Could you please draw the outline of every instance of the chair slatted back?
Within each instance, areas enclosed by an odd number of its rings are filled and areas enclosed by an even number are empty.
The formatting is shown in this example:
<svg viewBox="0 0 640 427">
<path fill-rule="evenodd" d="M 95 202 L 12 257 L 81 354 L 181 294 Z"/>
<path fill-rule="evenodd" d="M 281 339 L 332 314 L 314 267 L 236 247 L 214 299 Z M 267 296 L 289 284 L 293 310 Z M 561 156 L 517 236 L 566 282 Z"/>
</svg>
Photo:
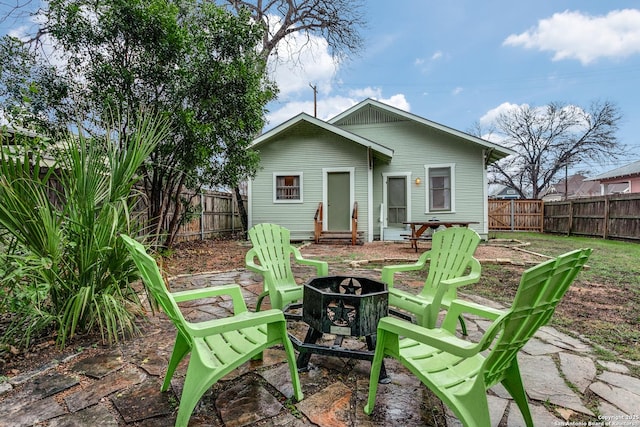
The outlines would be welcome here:
<svg viewBox="0 0 640 427">
<path fill-rule="evenodd" d="M 443 230 L 433 233 L 432 238 L 431 257 L 427 277 L 425 281 L 425 285 L 421 293 L 428 295 L 433 295 L 437 286 L 441 281 L 449 279 L 463 276 L 470 263 L 470 262 L 481 239 L 479 235 L 473 230 L 466 227 L 450 227 Z M 455 288 L 451 290 L 455 296 Z"/>
<path fill-rule="evenodd" d="M 146 251 L 143 245 L 130 237 L 122 234 L 121 237 L 131 255 L 134 262 L 138 268 L 144 283 L 149 291 L 152 297 L 160 306 L 164 312 L 171 320 L 186 339 L 190 339 L 184 325 L 186 321 L 173 298 L 167 288 L 161 273 L 156 262 Z"/>
<path fill-rule="evenodd" d="M 504 319 L 501 331 L 495 330 L 500 334 L 493 344 L 493 347 L 485 362 L 485 383 L 488 388 L 504 379 L 505 372 L 513 362 L 519 351 L 541 326 L 547 324 L 554 312 L 557 305 L 590 256 L 592 249 L 580 249 L 565 254 L 529 269 L 523 273 L 518 290 L 508 314 Z"/>
<path fill-rule="evenodd" d="M 249 236 L 259 262 L 264 267 L 269 268 L 273 275 L 275 281 L 279 283 L 283 282 L 287 283 L 295 280 L 291 267 L 290 232 L 287 228 L 275 224 L 265 223 L 254 225 L 249 231 Z"/>
</svg>

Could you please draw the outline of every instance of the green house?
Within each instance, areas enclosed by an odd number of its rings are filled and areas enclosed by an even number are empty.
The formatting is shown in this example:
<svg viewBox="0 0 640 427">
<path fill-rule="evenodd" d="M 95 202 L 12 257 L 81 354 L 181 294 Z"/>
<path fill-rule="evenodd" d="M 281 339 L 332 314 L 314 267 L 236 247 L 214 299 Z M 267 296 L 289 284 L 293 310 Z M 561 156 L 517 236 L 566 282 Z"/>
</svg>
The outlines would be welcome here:
<svg viewBox="0 0 640 427">
<path fill-rule="evenodd" d="M 471 226 L 485 239 L 488 233 L 487 194 L 487 165 L 514 153 L 506 148 L 368 98 L 327 122 L 303 113 L 260 135 L 251 145 L 260 154 L 261 168 L 249 185 L 248 209 L 249 225 L 265 222 L 277 223 L 290 229 L 292 240 L 312 240 L 319 228 L 325 234 L 357 231 L 360 240 L 367 242 L 375 240 L 399 240 L 407 231 L 406 222 L 431 220 L 475 222 Z"/>
</svg>

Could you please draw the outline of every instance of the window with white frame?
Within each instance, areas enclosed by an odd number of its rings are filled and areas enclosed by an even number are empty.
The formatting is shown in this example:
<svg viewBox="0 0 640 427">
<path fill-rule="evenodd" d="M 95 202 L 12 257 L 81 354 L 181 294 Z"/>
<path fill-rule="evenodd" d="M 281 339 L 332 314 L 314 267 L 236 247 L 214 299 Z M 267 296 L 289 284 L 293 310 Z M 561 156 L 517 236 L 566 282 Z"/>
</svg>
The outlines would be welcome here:
<svg viewBox="0 0 640 427">
<path fill-rule="evenodd" d="M 295 203 L 302 202 L 302 172 L 297 172 L 295 173 L 274 173 L 274 202 L 287 203 Z"/>
<path fill-rule="evenodd" d="M 452 164 L 446 164 L 442 165 L 425 165 L 425 174 L 427 178 L 426 194 L 427 202 L 426 207 L 428 212 L 453 212 L 455 209 L 454 201 L 455 189 L 455 166 Z"/>
</svg>

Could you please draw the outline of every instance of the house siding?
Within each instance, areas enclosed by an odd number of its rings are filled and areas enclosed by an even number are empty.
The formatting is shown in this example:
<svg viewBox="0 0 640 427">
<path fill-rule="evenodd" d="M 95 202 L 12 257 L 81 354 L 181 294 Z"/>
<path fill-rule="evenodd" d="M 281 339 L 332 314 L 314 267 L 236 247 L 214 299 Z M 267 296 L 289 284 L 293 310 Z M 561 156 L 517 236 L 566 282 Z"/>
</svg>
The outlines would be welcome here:
<svg viewBox="0 0 640 427">
<path fill-rule="evenodd" d="M 341 126 L 346 130 L 383 145 L 393 147 L 394 156 L 391 162 L 376 161 L 374 167 L 373 208 L 375 225 L 380 223 L 380 206 L 383 202 L 383 174 L 410 173 L 410 195 L 411 201 L 410 220 L 415 221 L 428 220 L 435 217 L 443 221 L 452 220 L 479 222 L 470 226 L 486 238 L 485 192 L 483 190 L 483 177 L 487 174 L 484 169 L 482 148 L 440 131 L 422 126 L 411 121 L 387 122 L 383 124 Z M 425 165 L 455 164 L 455 212 L 427 212 L 426 202 L 427 182 L 425 175 Z M 374 234 L 379 237 L 379 227 L 375 227 Z M 418 186 L 414 180 L 419 177 L 422 181 Z"/>
<path fill-rule="evenodd" d="M 292 240 L 308 240 L 313 238 L 314 216 L 319 203 L 323 200 L 323 184 L 324 168 L 341 169 L 354 168 L 354 200 L 358 202 L 359 210 L 358 230 L 366 232 L 368 227 L 367 186 L 367 148 L 346 139 L 308 124 L 302 124 L 295 127 L 295 132 L 290 132 L 275 142 L 267 143 L 257 147 L 261 161 L 261 168 L 251 184 L 250 211 L 250 225 L 265 222 L 277 223 L 290 228 Z M 303 173 L 302 187 L 303 195 L 303 203 L 274 203 L 273 198 L 273 173 Z"/>
</svg>

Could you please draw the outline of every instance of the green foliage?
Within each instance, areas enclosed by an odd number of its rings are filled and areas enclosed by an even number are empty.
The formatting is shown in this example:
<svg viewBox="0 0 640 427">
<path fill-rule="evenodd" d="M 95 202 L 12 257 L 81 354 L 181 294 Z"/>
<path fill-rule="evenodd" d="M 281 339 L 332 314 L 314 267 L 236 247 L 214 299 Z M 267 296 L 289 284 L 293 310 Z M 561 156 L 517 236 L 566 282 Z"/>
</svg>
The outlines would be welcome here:
<svg viewBox="0 0 640 427">
<path fill-rule="evenodd" d="M 167 237 L 163 245 L 170 246 L 180 224 L 189 213 L 179 196 L 185 188 L 197 192 L 203 186 L 235 186 L 242 180 L 253 175 L 258 167 L 258 155 L 247 147 L 264 126 L 265 105 L 275 97 L 275 86 L 266 77 L 265 61 L 258 49 L 266 30 L 262 22 L 253 20 L 245 10 L 234 13 L 211 2 L 192 0 L 110 0 L 99 2 L 84 0 L 51 0 L 42 15 L 42 25 L 64 59 L 55 69 L 44 67 L 47 59 L 36 55 L 40 50 L 20 50 L 16 40 L 4 39 L 5 49 L 0 49 L 0 61 L 10 63 L 12 53 L 19 51 L 25 56 L 12 73 L 20 83 L 11 85 L 22 100 L 34 98 L 28 88 L 35 88 L 42 114 L 63 124 L 79 120 L 93 126 L 112 111 L 129 112 L 116 127 L 122 136 L 130 131 L 129 118 L 145 107 L 169 115 L 174 125 L 169 136 L 157 144 L 143 174 L 151 233 Z M 18 103 L 23 113 L 33 113 L 34 102 Z M 38 68 L 47 72 L 34 73 Z"/>
<path fill-rule="evenodd" d="M 69 135 L 58 144 L 53 144 L 48 152 L 30 150 L 21 155 L 2 154 L 0 165 L 0 228 L 4 230 L 7 244 L 0 256 L 3 267 L 0 271 L 4 304 L 0 308 L 10 314 L 12 323 L 2 338 L 28 347 L 33 338 L 54 330 L 61 347 L 76 333 L 100 332 L 104 341 L 114 342 L 121 336 L 135 331 L 135 316 L 141 313 L 141 303 L 131 284 L 137 273 L 118 237 L 121 232 L 130 234 L 136 232 L 132 216 L 134 185 L 138 179 L 137 172 L 156 145 L 167 136 L 168 128 L 166 121 L 157 117 L 141 116 L 131 124 L 134 130 L 117 144 L 109 138 L 90 138 L 81 133 L 76 136 Z M 46 170 L 41 167 L 51 156 L 56 163 Z"/>
</svg>

